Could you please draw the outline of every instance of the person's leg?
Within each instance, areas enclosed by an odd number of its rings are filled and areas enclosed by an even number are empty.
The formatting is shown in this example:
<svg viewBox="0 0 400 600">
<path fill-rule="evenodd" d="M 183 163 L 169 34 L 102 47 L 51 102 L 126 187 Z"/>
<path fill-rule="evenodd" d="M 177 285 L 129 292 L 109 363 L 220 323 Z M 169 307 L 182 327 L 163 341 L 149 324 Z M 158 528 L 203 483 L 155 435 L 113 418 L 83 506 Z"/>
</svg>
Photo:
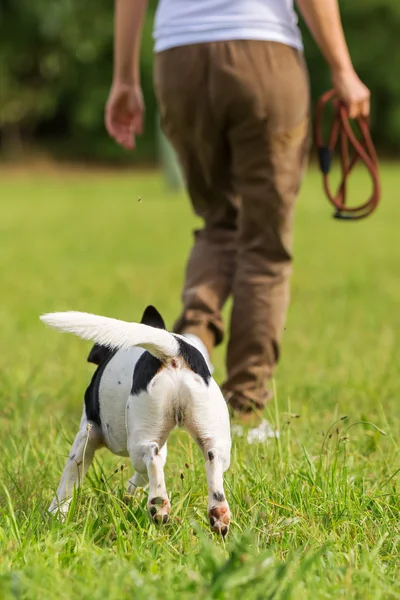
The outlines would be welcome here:
<svg viewBox="0 0 400 600">
<path fill-rule="evenodd" d="M 242 200 L 238 226 L 238 249 L 236 270 L 233 287 L 233 305 L 227 361 L 228 378 L 224 386 L 226 397 L 233 408 L 243 412 L 263 408 L 268 398 L 267 384 L 277 362 L 289 299 L 289 278 L 291 270 L 291 258 L 293 212 L 308 154 L 309 138 L 309 100 L 308 79 L 302 56 L 292 48 L 273 42 L 232 42 L 227 52 L 219 49 L 218 58 L 221 62 L 220 93 L 230 123 L 229 134 L 234 185 Z"/>
<path fill-rule="evenodd" d="M 209 45 L 201 44 L 168 50 L 156 55 L 155 66 L 155 85 L 163 129 L 176 151 L 184 173 L 187 188 L 195 213 L 204 220 L 204 228 L 195 232 L 195 241 L 187 263 L 184 287 L 182 295 L 183 310 L 173 329 L 178 333 L 191 334 L 198 337 L 210 353 L 214 346 L 221 342 L 223 335 L 223 325 L 220 312 L 231 291 L 235 267 L 236 242 L 237 200 L 233 192 L 230 177 L 230 161 L 228 140 L 224 136 L 213 110 L 213 100 L 209 82 Z M 196 343 L 196 339 L 192 337 L 191 341 Z"/>
</svg>

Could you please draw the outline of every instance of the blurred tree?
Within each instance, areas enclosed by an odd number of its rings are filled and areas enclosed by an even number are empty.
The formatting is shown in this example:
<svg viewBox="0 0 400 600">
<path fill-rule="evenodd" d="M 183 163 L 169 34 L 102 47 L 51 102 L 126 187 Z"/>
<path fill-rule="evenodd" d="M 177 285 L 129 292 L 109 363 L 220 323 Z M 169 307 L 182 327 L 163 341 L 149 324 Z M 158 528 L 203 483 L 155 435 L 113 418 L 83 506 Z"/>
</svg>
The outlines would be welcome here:
<svg viewBox="0 0 400 600">
<path fill-rule="evenodd" d="M 10 153 L 17 151 L 24 140 L 45 146 L 56 154 L 81 159 L 127 161 L 155 158 L 157 152 L 156 107 L 152 83 L 153 40 L 151 35 L 152 23 L 157 2 L 151 0 L 143 40 L 142 65 L 142 82 L 146 103 L 145 135 L 139 141 L 138 151 L 132 155 L 120 149 L 106 135 L 103 124 L 103 113 L 111 78 L 113 34 L 113 3 L 109 0 L 61 0 L 54 2 L 46 0 L 0 0 L 0 133 L 3 152 Z M 372 91 L 372 122 L 374 139 L 380 148 L 392 152 L 400 150 L 400 80 L 398 73 L 400 62 L 400 45 L 397 39 L 400 28 L 400 0 L 354 0 L 348 3 L 343 0 L 341 4 L 344 26 L 354 62 L 361 77 Z M 302 23 L 307 61 L 310 70 L 313 99 L 330 86 L 329 73 L 318 50 Z"/>
</svg>

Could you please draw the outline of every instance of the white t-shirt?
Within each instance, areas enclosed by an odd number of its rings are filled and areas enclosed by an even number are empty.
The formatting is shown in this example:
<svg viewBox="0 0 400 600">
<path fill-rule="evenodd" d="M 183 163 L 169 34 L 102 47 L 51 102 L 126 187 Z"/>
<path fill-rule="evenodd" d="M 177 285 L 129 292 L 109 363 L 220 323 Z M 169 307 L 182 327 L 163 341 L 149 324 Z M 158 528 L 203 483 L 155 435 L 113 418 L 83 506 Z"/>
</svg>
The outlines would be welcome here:
<svg viewBox="0 0 400 600">
<path fill-rule="evenodd" d="M 159 52 L 173 47 L 196 43 L 237 40 L 254 40 L 277 41 L 301 50 L 302 46 L 301 35 L 297 25 L 297 16 L 293 7 L 293 0 L 159 0 L 154 27 L 155 51 Z"/>
</svg>

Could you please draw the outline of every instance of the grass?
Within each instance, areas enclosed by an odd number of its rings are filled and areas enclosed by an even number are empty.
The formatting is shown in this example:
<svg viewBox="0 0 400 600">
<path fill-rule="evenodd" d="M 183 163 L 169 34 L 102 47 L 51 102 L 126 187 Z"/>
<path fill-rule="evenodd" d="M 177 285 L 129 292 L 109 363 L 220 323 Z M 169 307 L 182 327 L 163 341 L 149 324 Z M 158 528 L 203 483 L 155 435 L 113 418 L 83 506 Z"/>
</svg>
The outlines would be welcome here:
<svg viewBox="0 0 400 600">
<path fill-rule="evenodd" d="M 281 439 L 250 446 L 242 436 L 234 439 L 232 465 L 226 477 L 226 489 L 233 512 L 233 524 L 227 543 L 210 536 L 206 515 L 206 480 L 201 457 L 186 433 L 174 432 L 166 472 L 173 508 L 171 523 L 159 530 L 149 523 L 142 493 L 127 508 L 122 502 L 124 487 L 130 468 L 128 462 L 102 451 L 81 490 L 76 496 L 66 524 L 60 524 L 46 513 L 79 421 L 83 393 L 93 369 L 86 361 L 89 343 L 45 329 L 38 319 L 41 312 L 68 309 L 87 310 L 135 321 L 147 303 L 156 303 L 171 326 L 180 308 L 179 294 L 192 228 L 196 224 L 184 195 L 167 193 L 157 173 L 138 174 L 82 173 L 20 173 L 18 177 L 1 174 L 0 258 L 0 432 L 2 443 L 0 483 L 0 598 L 25 600 L 214 598 L 274 600 L 337 598 L 387 600 L 400 599 L 399 520 L 399 393 L 400 297 L 398 225 L 400 217 L 397 167 L 387 165 L 383 171 L 384 198 L 378 212 L 364 223 L 339 223 L 332 220 L 330 207 L 322 197 L 319 175 L 311 170 L 305 181 L 297 212 L 292 304 L 285 334 L 283 358 L 276 374 L 276 403 L 268 408 L 265 415 L 281 428 Z M 352 185 L 355 200 L 362 200 L 368 191 L 361 173 Z M 221 382 L 224 372 L 223 347 L 215 353 L 216 376 Z"/>
</svg>

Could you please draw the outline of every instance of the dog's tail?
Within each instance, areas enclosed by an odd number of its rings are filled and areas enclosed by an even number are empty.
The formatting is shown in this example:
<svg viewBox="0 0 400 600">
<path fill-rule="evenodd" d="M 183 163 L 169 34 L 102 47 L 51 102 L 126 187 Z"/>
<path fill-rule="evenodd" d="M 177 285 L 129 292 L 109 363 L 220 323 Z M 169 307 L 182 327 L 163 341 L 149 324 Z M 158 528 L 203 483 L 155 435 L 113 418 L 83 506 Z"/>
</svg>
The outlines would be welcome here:
<svg viewBox="0 0 400 600">
<path fill-rule="evenodd" d="M 180 348 L 178 340 L 174 335 L 162 329 L 143 324 L 127 322 L 111 318 L 73 311 L 59 312 L 45 314 L 40 317 L 45 324 L 62 331 L 72 333 L 86 340 L 90 340 L 113 349 L 128 349 L 138 345 L 146 350 L 163 362 L 178 356 L 180 352 Z"/>
</svg>

